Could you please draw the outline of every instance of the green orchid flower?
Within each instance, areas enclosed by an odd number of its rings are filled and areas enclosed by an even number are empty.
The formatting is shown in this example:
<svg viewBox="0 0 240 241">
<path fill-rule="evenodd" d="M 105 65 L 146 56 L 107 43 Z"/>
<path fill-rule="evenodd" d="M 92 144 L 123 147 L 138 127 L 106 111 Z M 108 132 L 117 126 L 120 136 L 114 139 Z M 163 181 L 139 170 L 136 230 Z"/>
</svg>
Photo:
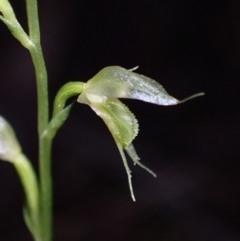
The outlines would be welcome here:
<svg viewBox="0 0 240 241">
<path fill-rule="evenodd" d="M 203 95 L 203 93 L 199 93 L 181 101 L 169 95 L 163 87 L 156 81 L 147 77 L 133 72 L 136 68 L 129 70 L 116 66 L 111 66 L 103 69 L 87 82 L 83 85 L 83 89 L 77 100 L 80 103 L 87 104 L 95 111 L 97 115 L 101 117 L 109 129 L 116 143 L 120 153 L 127 173 L 130 191 L 133 201 L 136 201 L 133 190 L 131 179 L 131 171 L 128 165 L 124 150 L 126 151 L 134 163 L 138 165 L 147 171 L 156 178 L 156 174 L 151 170 L 141 163 L 132 143 L 133 139 L 138 135 L 138 124 L 137 120 L 133 114 L 123 103 L 118 100 L 118 98 L 125 98 L 136 99 L 159 105 L 175 105 L 186 101 L 195 97 Z"/>
</svg>

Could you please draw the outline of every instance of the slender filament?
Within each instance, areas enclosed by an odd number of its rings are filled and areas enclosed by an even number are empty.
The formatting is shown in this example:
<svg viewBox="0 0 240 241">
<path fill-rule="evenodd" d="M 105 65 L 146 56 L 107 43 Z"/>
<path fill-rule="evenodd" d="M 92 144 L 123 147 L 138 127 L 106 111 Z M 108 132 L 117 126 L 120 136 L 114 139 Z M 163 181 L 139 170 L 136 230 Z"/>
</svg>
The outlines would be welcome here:
<svg viewBox="0 0 240 241">
<path fill-rule="evenodd" d="M 127 173 L 129 186 L 130 191 L 132 199 L 135 202 L 136 201 L 133 190 L 131 178 L 132 177 L 131 175 L 131 171 L 127 163 L 126 157 L 122 148 L 120 144 L 117 144 L 120 154 L 122 158 L 125 169 Z"/>
<path fill-rule="evenodd" d="M 134 147 L 132 143 L 126 147 L 125 148 L 126 151 L 134 163 L 135 164 L 139 165 L 140 167 L 144 169 L 148 172 L 155 177 L 157 177 L 157 176 L 152 170 L 148 168 L 139 161 L 140 159 L 136 152 Z"/>
</svg>

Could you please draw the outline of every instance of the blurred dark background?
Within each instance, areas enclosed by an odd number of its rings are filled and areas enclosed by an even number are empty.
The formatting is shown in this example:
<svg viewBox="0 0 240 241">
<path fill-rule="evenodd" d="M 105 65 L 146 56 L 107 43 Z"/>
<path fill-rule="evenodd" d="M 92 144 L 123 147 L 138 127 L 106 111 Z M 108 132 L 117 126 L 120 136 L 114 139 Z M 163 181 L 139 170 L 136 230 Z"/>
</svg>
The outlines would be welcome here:
<svg viewBox="0 0 240 241">
<path fill-rule="evenodd" d="M 38 2 L 41 27 L 42 43 L 49 76 L 50 104 L 58 90 L 65 82 L 75 80 L 86 81 L 104 67 L 117 64 L 127 69 L 139 65 L 138 73 L 148 76 L 160 82 L 170 94 L 180 99 L 203 90 L 207 95 L 178 106 L 164 107 L 133 100 L 123 100 L 137 117 L 140 125 L 140 133 L 133 142 L 143 163 L 155 171 L 159 177 L 155 179 L 143 170 L 129 162 L 133 176 L 133 185 L 137 201 L 133 203 L 130 196 L 126 174 L 118 151 L 111 135 L 101 119 L 87 106 L 75 103 L 69 118 L 57 135 L 53 147 L 54 209 L 54 231 L 55 241 L 118 241 L 127 240 L 150 241 L 240 241 L 239 203 L 240 199 L 239 129 L 240 115 L 239 110 L 240 72 L 240 0 L 226 0 L 196 1 L 192 0 L 144 1 L 98 1 L 84 0 L 52 1 L 42 0 Z M 36 94 L 34 72 L 29 54 L 11 35 L 7 28 L 1 22 L 0 27 L 0 112 L 14 127 L 25 153 L 37 169 Z M 22 219 L 22 206 L 24 197 L 18 177 L 12 165 L 5 162 L 0 162 L 0 241 L 32 240 Z M 23 27 L 27 29 L 24 1 L 11 0 L 16 14 Z"/>
</svg>

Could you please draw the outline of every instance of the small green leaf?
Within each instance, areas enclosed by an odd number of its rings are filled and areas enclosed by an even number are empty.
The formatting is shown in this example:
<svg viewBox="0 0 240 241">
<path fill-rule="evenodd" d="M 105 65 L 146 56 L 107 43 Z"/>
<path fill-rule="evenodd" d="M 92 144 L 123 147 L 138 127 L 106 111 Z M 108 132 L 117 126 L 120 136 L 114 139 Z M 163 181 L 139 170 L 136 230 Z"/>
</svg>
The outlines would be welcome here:
<svg viewBox="0 0 240 241">
<path fill-rule="evenodd" d="M 72 108 L 72 104 L 69 105 L 57 113 L 52 119 L 49 124 L 47 128 L 43 133 L 43 136 L 48 136 L 49 138 L 53 138 L 56 134 L 59 129 L 64 123 L 68 117 L 71 109 Z"/>
</svg>

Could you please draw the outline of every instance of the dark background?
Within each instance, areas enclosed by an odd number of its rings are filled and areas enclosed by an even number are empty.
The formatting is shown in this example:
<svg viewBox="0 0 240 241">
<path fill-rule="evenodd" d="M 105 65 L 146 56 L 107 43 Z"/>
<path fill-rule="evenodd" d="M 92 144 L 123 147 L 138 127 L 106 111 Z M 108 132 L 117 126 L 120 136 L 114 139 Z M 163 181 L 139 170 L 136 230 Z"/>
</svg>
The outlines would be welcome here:
<svg viewBox="0 0 240 241">
<path fill-rule="evenodd" d="M 39 7 L 43 48 L 49 76 L 50 104 L 58 90 L 64 83 L 75 80 L 86 81 L 104 67 L 114 65 L 130 68 L 139 65 L 138 73 L 143 74 L 159 81 L 170 94 L 180 99 L 203 90 L 207 95 L 178 106 L 164 107 L 133 100 L 123 100 L 136 116 L 140 124 L 140 132 L 134 143 L 143 163 L 154 170 L 158 176 L 156 180 L 143 170 L 130 164 L 133 173 L 133 185 L 137 201 L 133 203 L 130 197 L 126 174 L 119 154 L 112 137 L 101 119 L 87 106 L 76 103 L 66 123 L 56 136 L 53 148 L 54 208 L 55 223 L 54 228 L 55 241 L 118 241 L 127 240 L 150 241 L 240 241 L 239 205 L 240 199 L 239 155 L 240 117 L 239 111 L 240 69 L 240 0 L 219 0 L 197 1 L 191 0 L 143 1 L 96 1 L 84 0 L 52 1 L 40 0 Z M 11 35 L 7 28 L 1 22 L 0 27 L 0 112 L 14 127 L 25 154 L 29 157 L 37 169 L 36 94 L 34 73 L 29 54 Z M 22 219 L 23 191 L 15 171 L 10 163 L 0 162 L 0 241 L 32 240 Z M 24 1 L 11 0 L 17 16 L 23 27 L 27 29 Z"/>
</svg>

